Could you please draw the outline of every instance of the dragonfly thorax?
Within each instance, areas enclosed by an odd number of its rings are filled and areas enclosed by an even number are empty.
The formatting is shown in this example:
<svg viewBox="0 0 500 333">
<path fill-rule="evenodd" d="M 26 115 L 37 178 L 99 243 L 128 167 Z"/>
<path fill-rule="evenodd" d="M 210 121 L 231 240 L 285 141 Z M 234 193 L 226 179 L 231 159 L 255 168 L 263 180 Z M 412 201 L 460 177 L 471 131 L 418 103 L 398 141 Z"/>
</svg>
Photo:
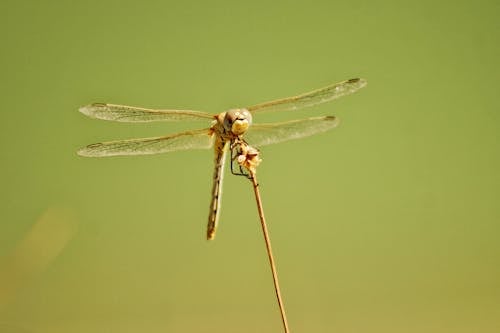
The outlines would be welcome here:
<svg viewBox="0 0 500 333">
<path fill-rule="evenodd" d="M 245 133 L 248 129 L 252 123 L 252 117 L 251 113 L 247 110 L 243 108 L 244 109 L 232 109 L 226 112 L 224 116 L 223 123 L 224 129 L 229 132 L 235 135 L 241 135 Z"/>
</svg>

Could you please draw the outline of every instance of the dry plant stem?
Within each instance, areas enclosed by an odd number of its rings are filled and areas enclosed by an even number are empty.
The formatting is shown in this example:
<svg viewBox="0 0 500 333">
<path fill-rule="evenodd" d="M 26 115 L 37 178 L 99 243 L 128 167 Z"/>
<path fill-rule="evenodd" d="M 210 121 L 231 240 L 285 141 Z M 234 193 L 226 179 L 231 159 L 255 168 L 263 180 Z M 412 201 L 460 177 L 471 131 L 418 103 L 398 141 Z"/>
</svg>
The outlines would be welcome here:
<svg viewBox="0 0 500 333">
<path fill-rule="evenodd" d="M 268 232 L 261 200 L 258 184 L 255 173 L 251 172 L 250 174 L 253 185 L 259 214 L 263 233 L 265 241 L 268 256 L 271 268 L 275 290 L 276 295 L 281 315 L 285 333 L 289 333 L 289 330 L 283 302 L 281 295 L 278 278 L 277 272 L 272 252 L 271 243 Z"/>
</svg>

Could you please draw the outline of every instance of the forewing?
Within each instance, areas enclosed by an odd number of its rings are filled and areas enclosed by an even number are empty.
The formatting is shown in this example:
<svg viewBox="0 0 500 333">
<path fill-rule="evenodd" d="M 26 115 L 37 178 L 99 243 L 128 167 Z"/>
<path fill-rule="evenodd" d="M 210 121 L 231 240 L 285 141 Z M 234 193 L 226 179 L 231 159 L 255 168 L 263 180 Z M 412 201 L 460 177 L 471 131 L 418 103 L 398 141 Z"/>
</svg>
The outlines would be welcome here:
<svg viewBox="0 0 500 333">
<path fill-rule="evenodd" d="M 339 119 L 333 116 L 326 116 L 322 117 L 314 117 L 306 119 L 287 121 L 287 122 L 264 124 L 253 124 L 244 136 L 249 145 L 257 147 L 281 142 L 305 137 L 324 132 L 334 128 L 339 124 Z"/>
<path fill-rule="evenodd" d="M 207 120 L 214 119 L 214 116 L 208 113 L 196 111 L 184 110 L 160 110 L 121 105 L 101 103 L 94 103 L 80 108 L 79 111 L 89 117 L 98 119 L 122 122 L 143 122 L 166 121 L 191 120 Z"/>
<path fill-rule="evenodd" d="M 207 149 L 213 146 L 213 133 L 211 129 L 203 129 L 201 130 L 189 131 L 166 136 L 125 140 L 114 141 L 92 144 L 80 149 L 77 153 L 81 156 L 92 157 L 121 156 L 158 154 L 181 150 L 196 149 Z"/>
<path fill-rule="evenodd" d="M 246 108 L 251 112 L 285 111 L 289 111 L 320 104 L 328 102 L 338 98 L 355 92 L 363 87 L 367 84 L 366 80 L 358 78 L 355 78 L 312 91 L 310 92 L 299 95 L 267 102 L 256 105 Z"/>
</svg>

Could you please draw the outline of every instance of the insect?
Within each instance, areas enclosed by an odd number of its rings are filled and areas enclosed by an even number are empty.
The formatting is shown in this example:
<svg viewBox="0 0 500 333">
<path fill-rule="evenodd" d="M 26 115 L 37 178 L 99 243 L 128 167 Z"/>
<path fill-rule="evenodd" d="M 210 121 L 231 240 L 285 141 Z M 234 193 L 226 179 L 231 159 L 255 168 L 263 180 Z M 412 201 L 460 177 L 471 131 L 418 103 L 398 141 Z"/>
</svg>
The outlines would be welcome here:
<svg viewBox="0 0 500 333">
<path fill-rule="evenodd" d="M 101 157 L 123 155 L 136 155 L 157 154 L 180 150 L 199 149 L 206 149 L 214 147 L 215 155 L 215 164 L 207 230 L 207 239 L 214 239 L 220 213 L 223 173 L 227 152 L 242 143 L 248 142 L 257 147 L 305 137 L 327 131 L 337 126 L 339 120 L 333 116 L 314 117 L 283 122 L 263 124 L 252 124 L 252 115 L 272 111 L 291 111 L 324 103 L 355 92 L 365 86 L 367 82 L 363 79 L 355 78 L 331 85 L 309 92 L 295 96 L 275 100 L 244 108 L 232 109 L 215 115 L 199 111 L 183 110 L 164 110 L 103 103 L 96 103 L 81 107 L 79 111 L 89 117 L 106 120 L 122 122 L 140 122 L 206 120 L 213 123 L 207 128 L 194 130 L 157 137 L 142 138 L 113 141 L 92 144 L 78 150 L 79 155 L 89 157 Z"/>
</svg>

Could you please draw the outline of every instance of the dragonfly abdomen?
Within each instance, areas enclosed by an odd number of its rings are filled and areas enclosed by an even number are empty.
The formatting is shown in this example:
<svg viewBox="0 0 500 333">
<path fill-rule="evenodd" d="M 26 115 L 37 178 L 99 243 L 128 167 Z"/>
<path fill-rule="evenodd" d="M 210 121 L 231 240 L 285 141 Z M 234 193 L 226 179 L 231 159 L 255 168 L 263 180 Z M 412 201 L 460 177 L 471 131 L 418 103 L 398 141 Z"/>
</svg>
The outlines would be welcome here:
<svg viewBox="0 0 500 333">
<path fill-rule="evenodd" d="M 214 239 L 219 217 L 220 213 L 221 198 L 222 192 L 223 171 L 224 171 L 225 158 L 228 147 L 229 141 L 226 140 L 224 141 L 217 137 L 214 145 L 215 155 L 215 160 L 213 180 L 212 196 L 210 205 L 209 210 L 209 216 L 207 228 L 207 240 L 211 240 Z"/>
</svg>

